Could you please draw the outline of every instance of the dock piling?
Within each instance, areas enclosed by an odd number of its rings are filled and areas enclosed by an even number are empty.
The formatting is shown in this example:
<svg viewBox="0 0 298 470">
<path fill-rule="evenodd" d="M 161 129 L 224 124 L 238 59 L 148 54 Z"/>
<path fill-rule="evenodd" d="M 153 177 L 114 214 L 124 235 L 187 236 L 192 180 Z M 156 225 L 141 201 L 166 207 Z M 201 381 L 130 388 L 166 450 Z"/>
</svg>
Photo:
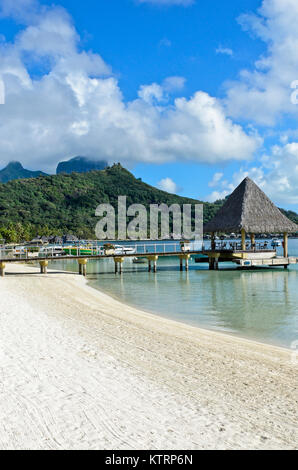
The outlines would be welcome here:
<svg viewBox="0 0 298 470">
<path fill-rule="evenodd" d="M 85 278 L 87 274 L 87 267 L 88 259 L 82 258 L 83 259 L 78 259 L 79 267 L 79 274 L 84 276 Z"/>
<path fill-rule="evenodd" d="M 157 265 L 158 255 L 151 255 L 147 257 L 148 261 L 148 272 L 151 272 L 152 270 L 152 261 L 153 263 L 153 272 L 156 273 L 157 271 Z"/>
<path fill-rule="evenodd" d="M 3 277 L 5 276 L 5 266 L 6 266 L 4 262 L 0 262 L 0 276 Z"/>
<path fill-rule="evenodd" d="M 40 266 L 40 273 L 43 274 L 47 274 L 48 261 L 44 260 L 43 260 L 39 262 Z"/>
<path fill-rule="evenodd" d="M 179 255 L 180 261 L 180 271 L 183 271 L 183 259 L 185 262 L 185 270 L 188 271 L 189 269 L 189 263 L 190 255 L 189 253 L 185 253 L 181 255 Z"/>
<path fill-rule="evenodd" d="M 122 269 L 123 263 L 125 258 L 123 257 L 114 257 L 115 269 L 115 273 L 116 275 L 119 271 L 119 274 L 122 274 Z"/>
</svg>

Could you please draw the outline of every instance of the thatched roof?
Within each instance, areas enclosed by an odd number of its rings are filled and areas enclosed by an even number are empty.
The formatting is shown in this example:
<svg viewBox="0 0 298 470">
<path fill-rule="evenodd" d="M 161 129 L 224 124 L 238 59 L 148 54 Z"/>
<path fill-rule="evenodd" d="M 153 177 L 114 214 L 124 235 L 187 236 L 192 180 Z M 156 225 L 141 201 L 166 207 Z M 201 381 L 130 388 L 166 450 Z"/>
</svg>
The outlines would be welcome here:
<svg viewBox="0 0 298 470">
<path fill-rule="evenodd" d="M 205 225 L 204 232 L 239 232 L 243 229 L 249 233 L 278 233 L 287 232 L 289 233 L 298 231 L 298 226 L 289 220 L 270 200 L 264 193 L 251 179 L 247 177 L 242 182 L 234 191 L 212 220 Z"/>
</svg>

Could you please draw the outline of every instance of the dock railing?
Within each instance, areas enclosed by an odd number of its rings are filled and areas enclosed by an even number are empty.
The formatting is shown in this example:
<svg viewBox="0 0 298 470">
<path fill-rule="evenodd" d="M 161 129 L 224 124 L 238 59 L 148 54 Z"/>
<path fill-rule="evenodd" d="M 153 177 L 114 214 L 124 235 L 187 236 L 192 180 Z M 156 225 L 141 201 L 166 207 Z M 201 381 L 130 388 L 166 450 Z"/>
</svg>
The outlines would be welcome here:
<svg viewBox="0 0 298 470">
<path fill-rule="evenodd" d="M 93 256 L 97 258 L 103 257 L 124 256 L 144 256 L 153 254 L 158 255 L 176 254 L 188 252 L 198 252 L 202 250 L 192 249 L 192 245 L 186 246 L 181 246 L 180 242 L 166 243 L 159 242 L 157 243 L 145 243 L 125 244 L 121 245 L 116 243 L 111 243 L 109 249 L 104 248 L 105 242 L 101 246 L 97 243 L 92 245 L 88 244 L 80 245 L 76 244 L 68 244 L 56 246 L 20 245 L 8 245 L 0 247 L 0 260 L 26 260 L 51 259 L 56 259 L 60 257 L 65 258 L 91 257 Z"/>
</svg>

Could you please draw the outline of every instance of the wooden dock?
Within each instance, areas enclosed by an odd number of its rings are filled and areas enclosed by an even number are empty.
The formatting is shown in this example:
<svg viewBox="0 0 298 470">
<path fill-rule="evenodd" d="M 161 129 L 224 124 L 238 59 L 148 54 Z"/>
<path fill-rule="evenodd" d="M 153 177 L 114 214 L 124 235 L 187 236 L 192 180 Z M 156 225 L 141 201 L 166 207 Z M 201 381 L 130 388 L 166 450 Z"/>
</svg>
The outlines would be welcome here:
<svg viewBox="0 0 298 470">
<path fill-rule="evenodd" d="M 179 260 L 180 270 L 189 270 L 189 261 L 192 256 L 198 256 L 202 255 L 202 251 L 194 250 L 181 251 L 180 245 L 175 245 L 175 250 L 171 251 L 166 250 L 167 245 L 144 245 L 145 249 L 141 252 L 129 253 L 121 253 L 93 254 L 81 254 L 81 251 L 87 251 L 84 249 L 77 248 L 77 254 L 71 255 L 53 255 L 53 254 L 33 256 L 31 250 L 37 247 L 27 247 L 27 252 L 13 257 L 11 253 L 5 254 L 7 250 L 4 248 L 0 249 L 0 276 L 4 277 L 6 264 L 18 262 L 21 263 L 30 263 L 34 262 L 39 263 L 41 273 L 46 275 L 49 262 L 65 260 L 64 261 L 76 260 L 78 263 L 79 274 L 86 276 L 87 269 L 86 269 L 88 261 L 95 260 L 113 259 L 115 264 L 115 273 L 121 273 L 123 263 L 125 259 L 134 258 L 146 258 L 148 263 L 148 271 L 157 272 L 157 260 L 162 257 L 175 257 Z"/>
<path fill-rule="evenodd" d="M 233 262 L 237 265 L 238 269 L 248 269 L 260 267 L 283 267 L 287 269 L 289 265 L 297 264 L 298 260 L 296 257 L 288 257 L 276 256 L 272 258 L 267 258 L 268 253 L 272 253 L 272 250 L 248 250 L 244 251 L 238 250 L 222 250 L 218 249 L 208 250 L 191 250 L 181 251 L 180 244 L 174 245 L 176 249 L 167 251 L 168 244 L 155 244 L 153 245 L 143 245 L 143 250 L 133 253 L 116 253 L 86 254 L 86 249 L 77 247 L 77 254 L 65 255 L 66 254 L 56 255 L 52 254 L 42 255 L 39 253 L 32 253 L 32 249 L 36 249 L 36 247 L 28 246 L 24 254 L 13 255 L 10 248 L 9 250 L 4 247 L 0 250 L 0 276 L 5 276 L 5 268 L 7 264 L 16 262 L 23 263 L 30 263 L 34 262 L 39 263 L 41 273 L 46 275 L 49 262 L 77 260 L 78 264 L 78 271 L 80 275 L 86 276 L 87 272 L 87 265 L 89 261 L 96 260 L 114 259 L 115 273 L 122 273 L 125 259 L 138 258 L 143 258 L 147 260 L 148 267 L 148 271 L 156 272 L 159 258 L 176 257 L 179 263 L 180 270 L 189 270 L 189 261 L 192 256 L 195 257 L 196 263 L 209 263 L 209 270 L 219 270 L 219 263 Z M 136 245 L 139 250 L 141 245 Z"/>
</svg>

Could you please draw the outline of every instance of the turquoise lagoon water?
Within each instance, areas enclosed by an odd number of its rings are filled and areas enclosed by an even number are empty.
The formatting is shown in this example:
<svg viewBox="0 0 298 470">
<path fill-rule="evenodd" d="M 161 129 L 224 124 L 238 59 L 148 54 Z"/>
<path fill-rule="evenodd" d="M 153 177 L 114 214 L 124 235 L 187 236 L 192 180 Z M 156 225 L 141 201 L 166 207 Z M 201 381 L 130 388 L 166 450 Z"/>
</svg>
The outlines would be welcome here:
<svg viewBox="0 0 298 470">
<path fill-rule="evenodd" d="M 158 272 L 154 274 L 147 271 L 147 265 L 134 265 L 130 259 L 125 261 L 122 275 L 115 275 L 113 259 L 88 262 L 88 280 L 90 285 L 121 301 L 147 311 L 185 323 L 290 348 L 293 342 L 298 340 L 298 266 L 294 265 L 287 270 L 280 268 L 238 271 L 233 264 L 221 263 L 219 271 L 208 271 L 208 264 L 197 264 L 191 259 L 189 272 L 180 272 L 178 258 L 159 258 L 158 263 Z M 77 271 L 77 262 L 71 261 L 56 261 L 51 267 Z M 289 239 L 289 254 L 298 257 L 298 239 Z"/>
</svg>

